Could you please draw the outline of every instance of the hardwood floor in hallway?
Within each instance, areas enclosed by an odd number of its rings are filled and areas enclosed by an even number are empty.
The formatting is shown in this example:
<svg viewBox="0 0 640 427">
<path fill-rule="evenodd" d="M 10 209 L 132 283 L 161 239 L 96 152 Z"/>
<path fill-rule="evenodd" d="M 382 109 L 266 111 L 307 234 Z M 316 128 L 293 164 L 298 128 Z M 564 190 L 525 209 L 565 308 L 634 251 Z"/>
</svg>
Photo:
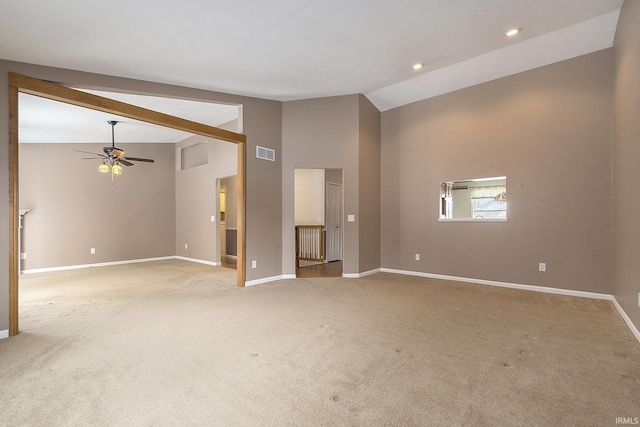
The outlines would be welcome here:
<svg viewBox="0 0 640 427">
<path fill-rule="evenodd" d="M 339 260 L 341 261 L 336 261 L 298 268 L 296 274 L 298 278 L 311 277 L 342 277 L 343 267 L 343 261 Z"/>
<path fill-rule="evenodd" d="M 224 256 L 221 259 L 222 267 L 237 269 L 237 259 Z"/>
<path fill-rule="evenodd" d="M 342 277 L 343 267 L 343 260 L 303 267 L 297 269 L 297 277 L 301 278 L 308 277 Z M 237 263 L 236 259 L 228 257 L 221 257 L 222 267 L 237 269 Z"/>
</svg>

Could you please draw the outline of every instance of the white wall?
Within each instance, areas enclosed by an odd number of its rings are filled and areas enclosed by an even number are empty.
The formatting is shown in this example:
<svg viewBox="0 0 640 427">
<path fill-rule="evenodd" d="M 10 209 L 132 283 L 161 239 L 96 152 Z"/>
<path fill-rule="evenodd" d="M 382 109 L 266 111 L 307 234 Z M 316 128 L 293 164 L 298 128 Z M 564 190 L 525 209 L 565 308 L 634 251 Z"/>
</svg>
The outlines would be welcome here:
<svg viewBox="0 0 640 427">
<path fill-rule="evenodd" d="M 325 173 L 324 169 L 295 169 L 295 225 L 324 225 L 325 219 L 325 202 L 324 198 L 325 192 Z"/>
</svg>

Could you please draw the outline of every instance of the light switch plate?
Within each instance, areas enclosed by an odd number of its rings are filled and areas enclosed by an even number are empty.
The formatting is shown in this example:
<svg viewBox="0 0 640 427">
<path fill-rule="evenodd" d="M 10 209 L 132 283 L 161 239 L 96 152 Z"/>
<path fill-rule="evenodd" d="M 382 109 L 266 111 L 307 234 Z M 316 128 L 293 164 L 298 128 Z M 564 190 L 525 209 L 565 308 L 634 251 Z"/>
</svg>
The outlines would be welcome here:
<svg viewBox="0 0 640 427">
<path fill-rule="evenodd" d="M 355 222 L 355 215 L 348 215 L 348 222 Z"/>
</svg>

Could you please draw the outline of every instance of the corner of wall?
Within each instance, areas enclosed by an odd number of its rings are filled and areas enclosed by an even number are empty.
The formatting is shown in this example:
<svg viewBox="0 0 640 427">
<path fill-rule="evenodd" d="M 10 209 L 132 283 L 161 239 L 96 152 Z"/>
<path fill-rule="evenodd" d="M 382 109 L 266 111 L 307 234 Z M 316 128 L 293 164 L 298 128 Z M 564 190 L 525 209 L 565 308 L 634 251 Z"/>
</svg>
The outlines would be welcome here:
<svg viewBox="0 0 640 427">
<path fill-rule="evenodd" d="M 640 180 L 640 123 L 637 119 L 640 115 L 640 84 L 640 27 L 636 24 L 640 19 L 640 1 L 625 1 L 621 10 L 613 47 L 615 66 L 613 124 L 613 294 L 621 312 L 625 313 L 627 320 L 635 325 L 636 330 L 640 328 L 640 307 L 638 303 L 640 296 L 640 266 L 637 261 L 640 256 L 640 248 L 637 243 L 640 239 L 640 226 L 637 219 L 640 214 L 640 188 L 637 184 Z"/>
</svg>

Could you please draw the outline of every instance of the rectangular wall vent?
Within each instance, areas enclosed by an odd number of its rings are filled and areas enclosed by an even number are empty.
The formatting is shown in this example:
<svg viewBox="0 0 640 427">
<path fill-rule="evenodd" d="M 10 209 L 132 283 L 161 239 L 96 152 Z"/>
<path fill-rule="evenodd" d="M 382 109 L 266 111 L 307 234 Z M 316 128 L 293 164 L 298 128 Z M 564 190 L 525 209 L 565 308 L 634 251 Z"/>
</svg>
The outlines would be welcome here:
<svg viewBox="0 0 640 427">
<path fill-rule="evenodd" d="M 275 150 L 259 146 L 257 146 L 256 149 L 256 156 L 257 158 L 271 161 L 275 161 Z"/>
</svg>

